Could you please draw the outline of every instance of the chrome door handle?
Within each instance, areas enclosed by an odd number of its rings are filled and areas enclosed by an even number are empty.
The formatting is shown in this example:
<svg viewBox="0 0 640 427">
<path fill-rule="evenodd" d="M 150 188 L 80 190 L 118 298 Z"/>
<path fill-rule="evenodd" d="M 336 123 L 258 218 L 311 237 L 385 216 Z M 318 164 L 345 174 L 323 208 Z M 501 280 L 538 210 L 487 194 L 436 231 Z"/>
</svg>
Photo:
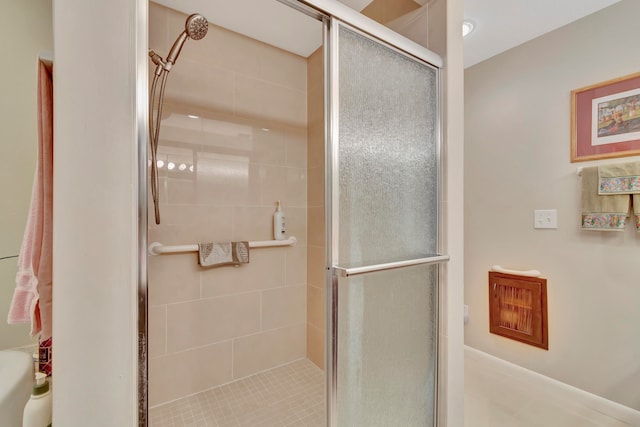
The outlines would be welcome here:
<svg viewBox="0 0 640 427">
<path fill-rule="evenodd" d="M 448 255 L 443 255 L 439 254 L 434 256 L 423 258 L 393 262 L 359 267 L 347 268 L 336 266 L 332 267 L 333 272 L 333 276 L 348 277 L 368 273 L 402 268 L 412 266 L 434 264 L 448 262 L 450 258 Z"/>
</svg>

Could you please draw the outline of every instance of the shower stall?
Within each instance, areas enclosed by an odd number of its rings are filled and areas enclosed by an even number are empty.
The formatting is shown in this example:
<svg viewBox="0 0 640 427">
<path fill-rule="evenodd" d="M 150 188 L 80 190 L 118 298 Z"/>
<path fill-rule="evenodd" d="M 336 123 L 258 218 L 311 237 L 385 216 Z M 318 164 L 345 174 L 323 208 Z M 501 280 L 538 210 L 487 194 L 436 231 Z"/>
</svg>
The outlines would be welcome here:
<svg viewBox="0 0 640 427">
<path fill-rule="evenodd" d="M 269 0 L 273 13 L 280 16 L 286 38 L 271 34 L 278 23 L 263 17 L 258 25 L 247 16 L 244 30 L 202 10 L 173 10 L 179 2 L 165 0 L 149 4 L 149 47 L 160 56 L 170 55 L 172 44 L 191 12 L 201 12 L 209 21 L 207 36 L 196 42 L 186 41 L 165 85 L 163 107 L 156 110 L 161 128 L 150 168 L 157 171 L 153 201 L 149 198 L 145 241 L 156 246 L 190 245 L 183 253 L 149 253 L 147 286 L 141 292 L 143 320 L 140 329 L 141 347 L 142 384 L 141 389 L 140 426 L 251 426 L 255 425 L 328 426 L 433 426 L 437 417 L 440 265 L 448 260 L 439 238 L 441 187 L 440 57 L 335 1 Z M 250 241 L 249 263 L 236 266 L 202 268 L 193 249 L 197 243 Z M 286 235 L 294 245 L 273 245 L 273 216 L 279 201 L 286 215 Z"/>
</svg>

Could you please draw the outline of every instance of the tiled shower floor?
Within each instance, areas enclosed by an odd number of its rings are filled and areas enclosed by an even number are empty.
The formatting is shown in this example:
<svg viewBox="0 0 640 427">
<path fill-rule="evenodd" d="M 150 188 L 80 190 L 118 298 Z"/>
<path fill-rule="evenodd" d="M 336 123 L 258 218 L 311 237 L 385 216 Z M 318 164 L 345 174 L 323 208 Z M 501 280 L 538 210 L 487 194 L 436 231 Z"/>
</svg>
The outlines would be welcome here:
<svg viewBox="0 0 640 427">
<path fill-rule="evenodd" d="M 150 409 L 150 427 L 230 427 L 272 426 L 325 427 L 324 388 L 324 373 L 309 360 L 304 359 L 259 374 L 154 408 Z M 465 370 L 465 427 L 630 427 L 630 425 L 588 408 L 577 408 L 569 402 L 559 401 L 532 386 L 524 386 L 498 371 L 491 371 L 466 357 Z"/>
<path fill-rule="evenodd" d="M 325 425 L 324 388 L 324 373 L 309 360 L 304 359 L 227 384 L 210 390 L 150 409 L 150 427 L 202 427 L 297 426 L 321 427 Z"/>
</svg>

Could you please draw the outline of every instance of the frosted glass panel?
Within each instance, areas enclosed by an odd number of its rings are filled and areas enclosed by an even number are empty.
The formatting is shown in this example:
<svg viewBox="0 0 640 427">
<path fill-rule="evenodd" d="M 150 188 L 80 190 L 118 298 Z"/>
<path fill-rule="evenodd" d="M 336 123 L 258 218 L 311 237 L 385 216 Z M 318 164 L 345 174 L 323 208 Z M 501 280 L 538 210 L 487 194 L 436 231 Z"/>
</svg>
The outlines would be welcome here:
<svg viewBox="0 0 640 427">
<path fill-rule="evenodd" d="M 338 80 L 339 90 L 338 144 L 339 150 L 339 263 L 343 266 L 368 265 L 436 254 L 437 230 L 437 106 L 437 74 L 436 70 L 347 28 L 339 26 Z"/>
<path fill-rule="evenodd" d="M 431 265 L 368 274 L 339 280 L 338 345 L 338 426 L 352 427 L 363 426 L 433 426 L 436 361 L 436 342 L 437 266 Z"/>
<path fill-rule="evenodd" d="M 403 261 L 436 255 L 438 246 L 438 106 L 438 74 L 436 69 L 336 22 L 332 39 L 337 67 L 332 70 L 332 81 L 337 84 L 337 97 L 332 99 L 337 128 L 332 140 L 334 160 L 332 193 L 334 197 L 333 218 L 337 220 L 337 234 L 333 228 L 331 261 L 341 267 L 370 266 L 397 261 Z M 420 265 L 339 278 L 331 296 L 336 332 L 331 342 L 337 346 L 332 363 L 336 396 L 331 415 L 339 427 L 380 426 L 434 426 L 435 392 L 437 365 L 437 301 L 438 265 Z"/>
</svg>

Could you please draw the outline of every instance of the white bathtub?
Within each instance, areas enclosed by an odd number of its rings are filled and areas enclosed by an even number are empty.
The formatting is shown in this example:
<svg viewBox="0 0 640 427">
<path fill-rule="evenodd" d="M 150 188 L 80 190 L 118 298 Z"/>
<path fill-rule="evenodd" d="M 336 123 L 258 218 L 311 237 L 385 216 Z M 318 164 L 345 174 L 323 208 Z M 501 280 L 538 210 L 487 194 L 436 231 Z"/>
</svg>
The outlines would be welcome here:
<svg viewBox="0 0 640 427">
<path fill-rule="evenodd" d="M 34 375 L 33 370 L 34 366 L 32 357 L 25 352 L 15 351 L 0 351 L 0 426 L 5 427 L 22 427 L 22 417 L 24 407 L 29 398 L 31 392 L 33 381 L 32 379 Z"/>
</svg>

